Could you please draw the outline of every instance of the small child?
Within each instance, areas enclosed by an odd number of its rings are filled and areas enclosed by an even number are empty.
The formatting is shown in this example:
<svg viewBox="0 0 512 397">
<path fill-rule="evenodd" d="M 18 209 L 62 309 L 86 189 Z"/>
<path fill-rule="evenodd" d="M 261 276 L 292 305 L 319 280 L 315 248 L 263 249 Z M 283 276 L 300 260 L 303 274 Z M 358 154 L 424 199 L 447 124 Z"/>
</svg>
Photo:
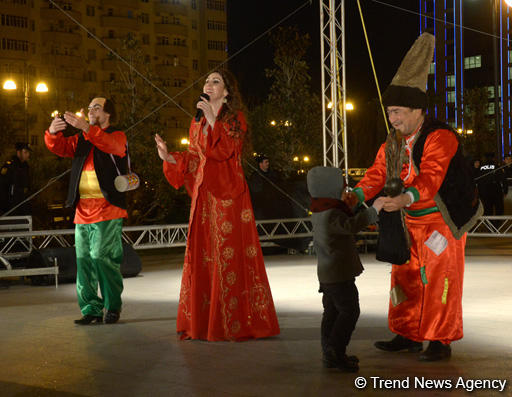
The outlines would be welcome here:
<svg viewBox="0 0 512 397">
<path fill-rule="evenodd" d="M 321 342 L 323 353 L 323 365 L 327 368 L 337 368 L 346 372 L 355 372 L 359 369 L 357 356 L 347 356 L 346 350 L 360 313 L 358 292 L 355 282 L 355 277 L 362 273 L 363 269 L 356 246 L 354 234 L 361 230 L 368 225 L 377 222 L 379 212 L 383 205 L 384 197 L 377 198 L 372 206 L 353 216 L 350 209 L 341 199 L 344 186 L 342 171 L 338 168 L 324 167 L 313 167 L 308 173 L 307 178 L 308 189 L 312 199 L 311 209 L 312 213 L 313 235 L 314 246 L 318 259 L 317 271 L 320 287 L 319 292 L 323 293 L 322 301 L 324 309 L 321 326 Z"/>
</svg>

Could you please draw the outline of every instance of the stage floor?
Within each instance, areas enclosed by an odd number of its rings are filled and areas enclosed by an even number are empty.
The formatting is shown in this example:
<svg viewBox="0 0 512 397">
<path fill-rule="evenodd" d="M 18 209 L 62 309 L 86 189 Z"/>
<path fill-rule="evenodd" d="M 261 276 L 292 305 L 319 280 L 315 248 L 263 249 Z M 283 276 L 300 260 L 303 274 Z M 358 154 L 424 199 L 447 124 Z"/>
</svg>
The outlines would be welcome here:
<svg viewBox="0 0 512 397">
<path fill-rule="evenodd" d="M 388 353 L 376 350 L 372 342 L 393 337 L 387 328 L 388 291 L 390 266 L 375 261 L 373 253 L 362 255 L 365 271 L 357 280 L 360 295 L 361 315 L 348 350 L 360 358 L 360 373 L 348 374 L 322 368 L 319 341 L 319 326 L 321 315 L 321 300 L 316 279 L 315 257 L 303 255 L 266 256 L 265 261 L 281 328 L 281 335 L 267 339 L 239 343 L 221 342 L 179 341 L 176 336 L 175 325 L 183 251 L 142 251 L 143 271 L 139 277 L 125 279 L 124 304 L 121 320 L 118 324 L 80 327 L 73 324 L 73 320 L 80 317 L 73 284 L 39 287 L 17 284 L 0 291 L 0 396 L 316 396 L 358 396 L 391 395 L 415 396 L 464 395 L 474 387 L 473 396 L 512 396 L 512 240 L 481 239 L 470 241 L 467 253 L 464 292 L 464 339 L 452 344 L 452 360 L 433 363 L 419 362 L 415 353 Z M 364 389 L 356 389 L 355 383 L 362 376 L 368 384 Z"/>
</svg>

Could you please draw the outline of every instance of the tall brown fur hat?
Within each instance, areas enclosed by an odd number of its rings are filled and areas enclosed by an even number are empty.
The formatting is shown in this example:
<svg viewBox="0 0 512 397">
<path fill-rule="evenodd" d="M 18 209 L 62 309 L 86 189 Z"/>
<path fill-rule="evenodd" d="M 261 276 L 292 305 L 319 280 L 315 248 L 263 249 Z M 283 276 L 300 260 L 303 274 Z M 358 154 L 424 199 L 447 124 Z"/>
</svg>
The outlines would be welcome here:
<svg viewBox="0 0 512 397">
<path fill-rule="evenodd" d="M 435 43 L 435 38 L 432 34 L 425 32 L 419 37 L 408 51 L 401 64 L 391 83 L 383 95 L 383 102 L 385 106 L 400 106 L 418 109 L 426 109 L 427 105 L 427 100 L 426 89 L 429 70 L 433 58 Z"/>
</svg>

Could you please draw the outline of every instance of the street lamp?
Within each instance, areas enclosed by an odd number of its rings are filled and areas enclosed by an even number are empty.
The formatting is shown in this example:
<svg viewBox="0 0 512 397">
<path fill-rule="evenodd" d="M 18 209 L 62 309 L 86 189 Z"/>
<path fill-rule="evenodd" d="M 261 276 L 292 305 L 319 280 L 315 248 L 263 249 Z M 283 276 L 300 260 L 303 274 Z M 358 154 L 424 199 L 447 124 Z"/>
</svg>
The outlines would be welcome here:
<svg viewBox="0 0 512 397">
<path fill-rule="evenodd" d="M 25 122 L 24 120 L 25 128 L 25 139 L 28 144 L 29 142 L 29 137 L 28 114 L 29 90 L 28 78 L 25 78 L 24 85 L 24 114 Z M 17 88 L 15 81 L 11 80 L 6 80 L 3 85 L 3 89 L 8 90 L 16 90 Z M 45 93 L 49 91 L 47 85 L 43 82 L 39 82 L 36 86 L 35 91 L 39 93 Z"/>
<path fill-rule="evenodd" d="M 473 130 L 471 129 L 463 130 L 462 128 L 458 128 L 457 131 L 457 133 L 465 139 L 468 135 L 472 135 L 473 134 Z"/>
<path fill-rule="evenodd" d="M 293 157 L 293 161 L 299 164 L 298 167 L 297 174 L 303 174 L 306 172 L 303 168 L 303 163 L 308 163 L 310 160 L 309 156 L 306 155 L 301 158 L 299 156 L 295 156 Z"/>
<path fill-rule="evenodd" d="M 345 108 L 347 111 L 351 111 L 354 110 L 354 106 L 353 103 L 349 102 L 346 102 L 345 107 Z M 327 108 L 330 109 L 332 109 L 333 105 L 332 101 L 327 104 Z"/>
</svg>

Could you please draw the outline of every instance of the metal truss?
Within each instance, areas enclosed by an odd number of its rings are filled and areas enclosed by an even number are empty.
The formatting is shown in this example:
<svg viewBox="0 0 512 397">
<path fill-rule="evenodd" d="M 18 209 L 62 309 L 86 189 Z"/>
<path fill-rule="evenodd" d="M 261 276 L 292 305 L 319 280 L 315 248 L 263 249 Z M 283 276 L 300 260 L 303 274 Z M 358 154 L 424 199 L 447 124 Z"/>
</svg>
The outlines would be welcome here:
<svg viewBox="0 0 512 397">
<path fill-rule="evenodd" d="M 470 230 L 468 234 L 469 236 L 488 237 L 512 237 L 512 216 L 482 216 L 477 222 L 474 227 Z"/>
<path fill-rule="evenodd" d="M 321 61 L 322 109 L 323 149 L 323 165 L 341 168 L 347 168 L 347 155 L 346 150 L 347 146 L 346 125 L 346 96 L 345 57 L 345 0 L 320 0 L 320 25 Z"/>
<path fill-rule="evenodd" d="M 74 229 L 67 229 L 63 230 L 31 231 L 0 233 L 0 257 L 13 257 L 29 253 L 34 249 L 41 249 L 53 247 L 69 247 L 74 245 Z M 168 225 L 134 226 L 124 227 L 122 237 L 124 242 L 131 245 L 135 250 L 180 247 L 185 246 L 188 232 L 188 224 L 172 224 Z M 261 242 L 265 242 L 293 238 L 312 238 L 312 227 L 311 218 L 307 218 L 294 218 L 256 221 L 256 226 Z M 476 224 L 468 233 L 468 237 L 512 237 L 512 216 L 487 216 L 479 218 Z M 358 234 L 363 238 L 376 237 L 376 232 L 364 231 Z M 21 241 L 23 245 L 18 245 Z"/>
<path fill-rule="evenodd" d="M 28 254 L 33 249 L 41 249 L 53 247 L 69 247 L 74 245 L 74 229 L 64 229 L 60 230 L 9 232 L 0 233 L 0 257 L 12 257 L 20 254 Z M 130 245 L 135 249 L 151 249 L 177 247 L 181 247 L 186 245 L 188 229 L 188 224 L 170 224 L 168 225 L 130 226 L 123 228 L 122 237 L 124 242 Z M 287 219 L 267 220 L 256 221 L 256 225 L 261 241 L 270 241 L 279 239 L 312 237 L 312 226 L 310 218 L 291 218 Z M 24 246 L 21 253 L 20 248 L 14 243 L 20 240 L 30 241 L 32 246 Z"/>
</svg>

